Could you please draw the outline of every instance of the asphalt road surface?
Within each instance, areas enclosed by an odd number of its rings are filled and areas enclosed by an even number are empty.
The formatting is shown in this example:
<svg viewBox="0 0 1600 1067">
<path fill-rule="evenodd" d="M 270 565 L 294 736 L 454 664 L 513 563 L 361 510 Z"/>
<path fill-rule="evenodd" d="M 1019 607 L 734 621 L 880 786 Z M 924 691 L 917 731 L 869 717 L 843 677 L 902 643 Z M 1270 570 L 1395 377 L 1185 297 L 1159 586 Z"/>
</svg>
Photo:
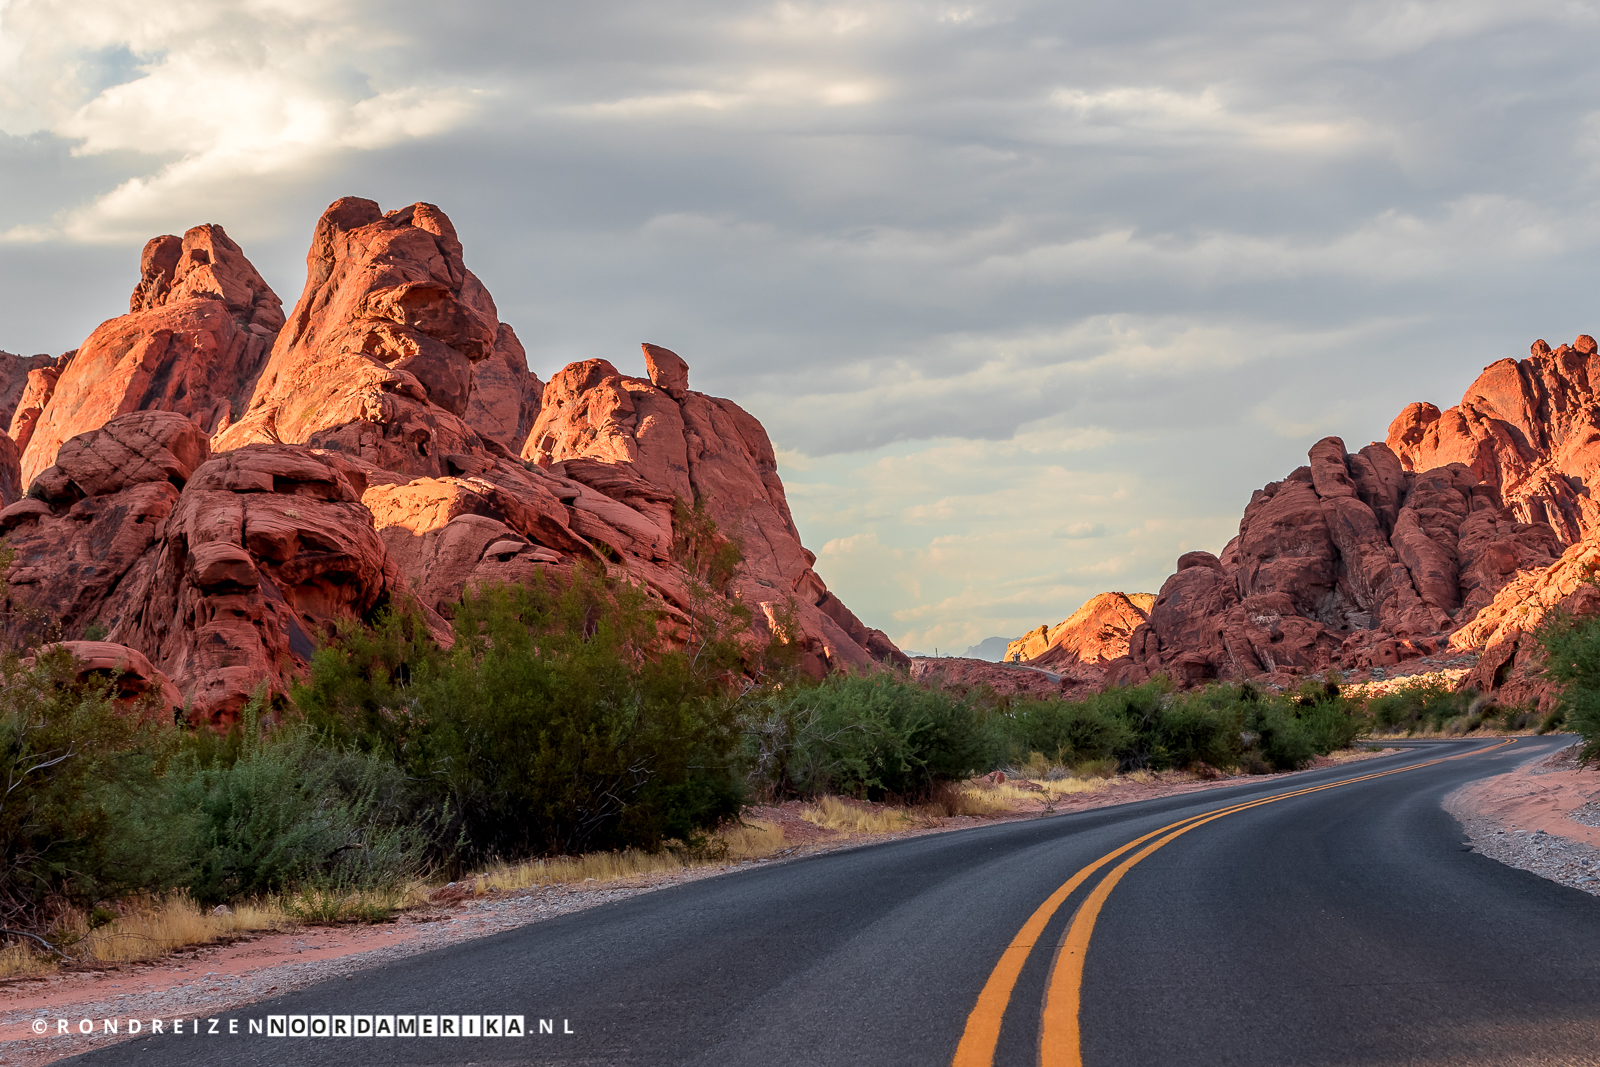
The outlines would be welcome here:
<svg viewBox="0 0 1600 1067">
<path fill-rule="evenodd" d="M 1419 1065 L 1600 1064 L 1600 899 L 1473 854 L 1439 800 L 1458 785 L 1553 751 L 1569 739 L 1431 742 L 1360 764 L 1159 800 L 924 837 L 820 856 L 672 888 L 422 955 L 233 1012 L 211 1033 L 151 1036 L 72 1059 L 73 1064 L 365 1065 L 369 1064 L 908 1065 Z M 275 1037 L 248 1034 L 249 1020 L 280 1016 L 460 1016 L 521 1015 L 531 1033 L 521 1037 Z"/>
</svg>

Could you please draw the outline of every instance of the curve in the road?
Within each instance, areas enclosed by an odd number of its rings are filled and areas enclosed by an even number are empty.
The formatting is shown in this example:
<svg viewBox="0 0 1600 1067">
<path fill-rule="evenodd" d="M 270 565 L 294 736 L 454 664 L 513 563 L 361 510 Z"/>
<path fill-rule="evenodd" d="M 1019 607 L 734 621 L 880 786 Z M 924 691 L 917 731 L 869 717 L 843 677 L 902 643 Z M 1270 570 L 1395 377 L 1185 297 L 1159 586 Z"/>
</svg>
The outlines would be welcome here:
<svg viewBox="0 0 1600 1067">
<path fill-rule="evenodd" d="M 1117 866 L 1098 883 L 1078 909 L 1053 958 L 1040 1024 L 1040 1067 L 1082 1067 L 1079 1015 L 1084 963 L 1097 918 L 1111 891 L 1132 867 L 1182 835 L 1225 816 L 1267 804 L 1487 753 L 1515 742 L 1509 738 L 1492 747 L 1261 798 L 1171 823 L 1120 846 L 1077 872 L 1038 907 L 1007 948 L 979 996 L 952 1062 L 952 1067 L 992 1067 L 1005 1013 L 1019 976 L 1040 935 L 1064 902 L 1103 867 L 1153 838 L 1160 838 Z"/>
<path fill-rule="evenodd" d="M 1250 779 L 1184 795 L 849 849 L 667 889 L 401 960 L 235 1011 L 232 1015 L 525 1013 L 528 1038 L 296 1039 L 166 1034 L 87 1053 L 80 1062 L 93 1065 L 319 1067 L 476 1063 L 710 1067 L 788 1065 L 914 1067 L 948 1064 L 999 958 L 1020 962 L 992 1055 L 997 1067 L 1038 1065 L 1042 1010 L 1062 969 L 1055 948 L 1070 936 L 1072 912 L 1112 869 L 1185 826 L 1205 826 L 1147 853 L 1104 899 L 1080 981 L 1080 1056 L 1093 1067 L 1200 1065 L 1343 1067 L 1600 1063 L 1600 900 L 1473 853 L 1439 799 L 1462 784 L 1551 752 L 1566 740 L 1542 737 L 1490 752 L 1481 740 L 1437 741 L 1360 766 L 1306 770 L 1293 779 Z M 1018 932 L 1078 872 L 1115 853 L 1066 894 L 1024 947 Z M 555 1033 L 543 1036 L 533 1022 L 551 1016 Z"/>
</svg>

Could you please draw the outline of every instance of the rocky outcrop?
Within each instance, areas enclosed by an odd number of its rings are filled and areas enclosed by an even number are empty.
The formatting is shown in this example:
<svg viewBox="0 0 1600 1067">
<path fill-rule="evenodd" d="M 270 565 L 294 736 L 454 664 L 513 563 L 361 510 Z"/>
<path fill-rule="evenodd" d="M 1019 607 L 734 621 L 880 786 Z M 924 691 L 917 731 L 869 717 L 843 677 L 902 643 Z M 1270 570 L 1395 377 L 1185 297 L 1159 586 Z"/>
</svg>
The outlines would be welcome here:
<svg viewBox="0 0 1600 1067">
<path fill-rule="evenodd" d="M 74 352 L 64 355 L 61 360 L 29 370 L 18 394 L 17 401 L 12 410 L 8 434 L 12 439 L 20 453 L 27 448 L 43 410 L 53 396 L 55 387 L 61 373 Z"/>
<path fill-rule="evenodd" d="M 1310 464 L 1253 494 L 1238 534 L 1219 557 L 1202 551 L 1185 554 L 1151 606 L 1148 621 L 1130 635 L 1128 659 L 1111 670 L 1115 680 L 1135 681 L 1163 671 L 1182 684 L 1268 675 L 1278 682 L 1331 667 L 1350 670 L 1384 666 L 1441 649 L 1450 633 L 1473 619 L 1516 575 L 1548 567 L 1562 547 L 1548 524 L 1522 522 L 1501 502 L 1496 489 L 1460 462 L 1418 473 L 1405 470 L 1388 446 L 1374 443 L 1351 456 L 1338 438 L 1326 438 L 1309 451 Z"/>
<path fill-rule="evenodd" d="M 20 407 L 25 406 L 24 397 L 29 392 L 33 375 L 58 369 L 59 364 L 70 358 L 71 353 L 59 358 L 41 354 L 26 357 L 0 351 L 0 423 L 11 423 Z"/>
<path fill-rule="evenodd" d="M 250 443 L 293 443 L 332 450 L 384 470 L 430 478 L 473 472 L 488 446 L 463 418 L 468 411 L 474 365 L 494 356 L 500 323 L 492 298 L 463 262 L 461 245 L 449 219 L 435 206 L 421 203 L 385 214 L 374 201 L 345 197 L 329 207 L 317 224 L 307 262 L 306 285 L 261 374 L 245 417 L 217 438 L 219 451 Z"/>
<path fill-rule="evenodd" d="M 280 301 L 220 226 L 206 225 L 189 230 L 182 239 L 169 235 L 153 239 L 144 248 L 140 280 L 131 297 L 129 314 L 102 323 L 73 355 L 52 385 L 41 378 L 31 392 L 48 398 L 41 411 L 12 427 L 28 440 L 20 462 L 25 485 L 53 463 L 63 442 L 129 412 L 159 410 L 190 416 L 208 433 L 227 422 L 243 403 L 283 320 Z"/>
<path fill-rule="evenodd" d="M 521 450 L 540 412 L 544 385 L 529 369 L 526 354 L 512 327 L 502 321 L 498 328 L 494 351 L 491 357 L 473 365 L 470 397 L 465 420 L 481 436 L 492 439 L 514 453 Z"/>
<path fill-rule="evenodd" d="M 672 351 L 648 343 L 643 347 L 649 379 L 625 376 L 604 359 L 571 364 L 553 376 L 544 391 L 543 408 L 521 455 L 537 466 L 588 486 L 597 497 L 609 497 L 639 517 L 629 521 L 630 552 L 643 552 L 650 524 L 667 534 L 672 528 L 670 500 L 703 507 L 721 533 L 740 547 L 744 562 L 726 593 L 756 610 L 755 622 L 764 635 L 798 643 L 812 672 L 869 667 L 874 661 L 904 666 L 908 661 L 882 632 L 866 627 L 828 588 L 812 567 L 815 557 L 803 547 L 786 502 L 771 443 L 760 423 L 734 403 L 688 389 L 688 365 Z"/>
<path fill-rule="evenodd" d="M 260 686 L 270 693 L 285 693 L 293 672 L 340 620 L 365 618 L 400 584 L 366 509 L 359 501 L 364 475 L 340 457 L 291 446 L 252 446 L 213 457 L 204 434 L 186 417 L 163 411 L 124 415 L 65 444 L 55 464 L 35 481 L 35 494 L 0 513 L 0 525 L 17 557 L 9 576 L 12 640 L 59 631 L 71 638 L 94 630 L 147 656 L 204 719 L 226 723 Z"/>
<path fill-rule="evenodd" d="M 1569 547 L 1557 561 L 1547 568 L 1522 572 L 1500 589 L 1494 599 L 1467 624 L 1450 636 L 1450 647 L 1457 650 L 1482 649 L 1480 656 L 1464 683 L 1494 695 L 1506 705 L 1534 705 L 1548 712 L 1559 699 L 1559 691 L 1543 677 L 1544 655 L 1535 634 L 1549 612 L 1559 609 L 1576 616 L 1600 615 L 1600 586 L 1594 578 L 1600 571 L 1600 537 L 1591 537 Z"/>
<path fill-rule="evenodd" d="M 1042 626 L 1007 646 L 1005 661 L 1022 663 L 1056 672 L 1071 673 L 1076 680 L 1095 682 L 1103 680 L 1104 670 L 1115 661 L 1128 655 L 1129 641 L 1134 630 L 1145 622 L 1156 598 L 1154 594 L 1140 593 L 1105 592 L 1093 597 L 1065 620 L 1054 626 Z"/>
<path fill-rule="evenodd" d="M 162 671 L 156 669 L 142 653 L 128 646 L 104 641 L 63 641 L 43 646 L 38 650 L 41 655 L 55 648 L 65 649 L 75 659 L 78 681 L 96 678 L 113 684 L 113 699 L 124 710 L 138 710 L 154 705 L 154 711 L 163 717 L 174 717 L 183 710 L 183 702 L 177 689 Z"/>
<path fill-rule="evenodd" d="M 1442 412 L 1430 403 L 1412 403 L 1391 424 L 1386 441 L 1407 470 L 1420 472 L 1458 462 L 1495 490 L 1522 522 L 1547 522 L 1565 544 L 1575 543 L 1600 526 L 1600 502 L 1585 488 L 1594 485 L 1600 466 L 1600 362 L 1595 339 L 1586 335 L 1553 350 L 1544 340 L 1535 341 L 1526 360 L 1501 360 L 1486 368 L 1457 405 Z"/>
<path fill-rule="evenodd" d="M 755 671 L 773 639 L 797 645 L 801 665 L 816 674 L 906 660 L 881 632 L 866 627 L 817 577 L 788 512 L 771 446 L 758 422 L 735 405 L 687 390 L 687 364 L 665 349 L 645 347 L 654 382 L 622 377 L 604 360 L 571 366 L 547 390 L 528 370 L 521 344 L 469 269 L 449 219 L 427 203 L 384 214 L 374 202 L 350 198 L 334 203 L 316 226 L 305 289 L 284 329 L 275 297 L 216 226 L 149 243 L 128 315 L 103 325 L 62 370 L 35 368 L 12 424 L 25 439 L 31 495 L 0 511 L 0 525 L 15 553 L 5 617 L 12 641 L 101 638 L 145 657 L 204 721 L 228 723 L 255 693 L 280 694 L 340 623 L 368 619 L 383 606 L 417 607 L 440 643 L 452 641 L 449 620 L 464 593 L 487 584 L 568 575 L 578 566 L 637 587 L 653 600 L 667 637 L 687 641 L 707 617 L 750 620 L 743 638 Z M 20 487 L 12 438 L 0 436 L 0 498 L 14 499 Z M 538 437 L 547 443 L 523 461 L 513 450 Z M 734 542 L 745 559 L 729 567 Z"/>
</svg>

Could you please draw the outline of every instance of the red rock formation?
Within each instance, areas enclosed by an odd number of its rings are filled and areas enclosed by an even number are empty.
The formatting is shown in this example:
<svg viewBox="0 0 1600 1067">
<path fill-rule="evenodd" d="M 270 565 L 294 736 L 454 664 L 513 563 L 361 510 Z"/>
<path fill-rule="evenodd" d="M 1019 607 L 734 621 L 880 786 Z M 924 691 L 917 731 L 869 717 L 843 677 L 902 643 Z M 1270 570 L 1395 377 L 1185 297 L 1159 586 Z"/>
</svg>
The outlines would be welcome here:
<svg viewBox="0 0 1600 1067">
<path fill-rule="evenodd" d="M 1156 598 L 1153 594 L 1109 592 L 1096 595 L 1065 620 L 1053 627 L 1042 627 L 1007 646 L 1006 662 L 1019 662 L 1056 672 L 1070 672 L 1081 681 L 1096 682 L 1103 680 L 1104 670 L 1114 661 L 1127 656 L 1132 632 L 1145 622 Z"/>
<path fill-rule="evenodd" d="M 24 397 L 29 391 L 33 375 L 57 369 L 59 364 L 72 356 L 70 352 L 59 359 L 45 354 L 24 357 L 0 351 L 0 422 L 12 422 L 15 413 L 24 402 Z"/>
<path fill-rule="evenodd" d="M 152 692 L 163 716 L 174 716 L 183 710 L 183 702 L 177 689 L 162 671 L 156 669 L 142 653 L 127 646 L 105 641 L 64 641 L 40 647 L 41 654 L 53 648 L 65 648 L 77 663 L 77 676 L 80 682 L 94 675 L 115 683 L 115 702 L 126 709 L 142 705 Z"/>
<path fill-rule="evenodd" d="M 55 386 L 66 363 L 74 353 L 67 353 L 59 363 L 39 367 L 28 371 L 11 417 L 9 433 L 19 451 L 25 450 L 30 441 L 39 418 L 54 393 Z"/>
<path fill-rule="evenodd" d="M 510 325 L 500 322 L 493 356 L 473 365 L 471 391 L 465 421 L 481 435 L 494 440 L 514 453 L 520 451 L 537 419 L 541 406 L 544 385 L 529 369 L 524 349 Z"/>
<path fill-rule="evenodd" d="M 1548 522 L 1566 545 L 1577 541 L 1600 526 L 1600 502 L 1582 487 L 1593 485 L 1600 468 L 1600 360 L 1595 339 L 1585 335 L 1552 351 L 1543 339 L 1533 343 L 1528 360 L 1502 360 L 1487 367 L 1464 395 L 1460 404 L 1443 412 L 1429 403 L 1411 403 L 1391 424 L 1387 441 L 1407 471 L 1422 471 L 1459 462 L 1499 492 L 1504 501 L 1523 522 Z"/>
<path fill-rule="evenodd" d="M 758 609 L 766 631 L 801 643 L 811 670 L 865 668 L 875 660 L 904 665 L 906 659 L 882 632 L 868 628 L 831 593 L 812 567 L 815 557 L 802 546 L 785 499 L 772 447 L 760 423 L 732 402 L 689 390 L 687 364 L 676 354 L 654 345 L 643 345 L 650 380 L 624 376 L 605 360 L 590 360 L 563 368 L 545 387 L 543 408 L 523 450 L 524 458 L 580 483 L 594 483 L 596 495 L 610 495 L 639 519 L 627 519 L 629 536 L 636 540 L 623 550 L 643 554 L 650 522 L 671 539 L 668 503 L 672 498 L 703 505 L 722 532 L 740 546 L 745 561 L 728 594 Z M 653 488 L 655 497 L 629 488 L 635 484 Z M 625 517 L 607 520 L 620 530 Z M 792 612 L 794 632 L 782 621 Z"/>
<path fill-rule="evenodd" d="M 71 636 L 97 625 L 108 639 L 140 651 L 166 674 L 203 718 L 225 723 L 263 682 L 271 692 L 285 692 L 290 674 L 338 620 L 363 617 L 398 583 L 366 508 L 358 502 L 363 474 L 338 457 L 289 446 L 253 446 L 211 458 L 206 438 L 190 419 L 172 412 L 143 412 L 122 416 L 65 444 L 54 466 L 35 480 L 37 494 L 0 512 L 0 526 L 18 557 L 10 573 L 11 638 L 48 632 L 52 624 Z"/>
<path fill-rule="evenodd" d="M 1493 694 L 1507 705 L 1534 704 L 1544 711 L 1553 708 L 1560 694 L 1542 675 L 1544 655 L 1534 634 L 1548 613 L 1558 608 L 1579 616 L 1600 615 L 1600 587 L 1594 580 L 1600 569 L 1600 537 L 1591 537 L 1571 546 L 1551 567 L 1518 573 L 1473 620 L 1450 636 L 1450 648 L 1457 650 L 1483 649 L 1465 684 Z"/>
<path fill-rule="evenodd" d="M 426 203 L 384 215 L 371 201 L 344 199 L 331 206 L 316 227 L 305 290 L 252 385 L 242 419 L 225 424 L 239 405 L 194 377 L 207 367 L 232 389 L 258 349 L 234 344 L 242 335 L 260 339 L 278 305 L 235 248 L 215 226 L 149 243 L 130 315 L 101 326 L 56 381 L 39 372 L 13 425 L 33 430 L 27 448 L 34 494 L 0 512 L 0 525 L 18 556 L 11 570 L 10 637 L 78 637 L 93 628 L 149 659 L 204 719 L 227 723 L 259 687 L 279 694 L 339 621 L 366 617 L 384 603 L 417 602 L 439 641 L 452 639 L 446 621 L 466 590 L 492 582 L 518 582 L 583 565 L 656 597 L 666 633 L 688 635 L 693 617 L 724 613 L 743 599 L 754 619 L 753 654 L 774 635 L 798 642 L 815 672 L 906 660 L 884 635 L 866 627 L 821 583 L 790 519 L 770 444 L 759 424 L 734 404 L 687 391 L 687 365 L 666 350 L 647 348 L 647 361 L 664 385 L 623 378 L 602 360 L 568 367 L 552 382 L 553 408 L 488 294 L 466 268 L 450 220 Z M 741 541 L 747 559 L 727 587 L 713 588 L 683 548 L 675 503 L 702 500 L 725 533 Z M 548 446 L 527 466 L 512 451 L 537 423 Z M 8 437 L 0 436 L 0 496 L 5 495 Z M 100 420 L 55 448 L 65 427 Z M 111 382 L 103 397 L 88 387 L 95 374 Z"/>
<path fill-rule="evenodd" d="M 1439 649 L 1447 633 L 1469 622 L 1517 574 L 1547 567 L 1561 547 L 1548 525 L 1521 523 L 1501 503 L 1495 490 L 1459 463 L 1418 474 L 1404 471 L 1387 445 L 1373 444 L 1350 456 L 1337 438 L 1327 438 L 1310 449 L 1310 465 L 1257 492 L 1246 509 L 1239 535 L 1219 557 L 1201 552 L 1186 553 L 1154 602 L 1147 622 L 1129 637 L 1129 660 L 1113 669 L 1116 680 L 1139 680 L 1161 671 L 1186 684 L 1263 675 L 1286 677 L 1333 667 L 1352 669 L 1386 665 Z"/>
<path fill-rule="evenodd" d="M 473 365 L 493 355 L 500 326 L 492 298 L 463 263 L 461 245 L 448 218 L 432 204 L 418 204 L 386 214 L 371 200 L 345 198 L 333 203 L 318 222 L 308 257 L 306 286 L 260 377 L 245 418 L 217 438 L 221 451 L 248 443 L 297 443 L 330 449 L 386 470 L 431 478 L 472 472 L 486 444 L 461 417 L 467 413 Z"/>
<path fill-rule="evenodd" d="M 66 439 L 102 426 L 118 415 L 144 410 L 166 410 L 193 417 L 207 432 L 227 421 L 240 406 L 282 322 L 281 303 L 220 226 L 206 225 L 189 230 L 182 239 L 170 235 L 153 239 L 145 247 L 140 280 L 130 300 L 130 314 L 102 323 L 76 352 L 49 392 L 41 381 L 37 390 L 49 398 L 37 416 L 20 462 L 24 484 L 53 464 L 56 453 Z"/>
</svg>

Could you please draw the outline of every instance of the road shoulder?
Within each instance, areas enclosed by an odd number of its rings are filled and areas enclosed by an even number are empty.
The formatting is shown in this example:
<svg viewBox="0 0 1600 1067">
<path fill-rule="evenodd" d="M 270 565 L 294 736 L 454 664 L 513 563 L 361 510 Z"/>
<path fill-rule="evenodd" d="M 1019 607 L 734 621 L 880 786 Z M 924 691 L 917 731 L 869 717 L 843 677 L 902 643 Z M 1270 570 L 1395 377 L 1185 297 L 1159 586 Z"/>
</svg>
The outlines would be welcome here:
<svg viewBox="0 0 1600 1067">
<path fill-rule="evenodd" d="M 1459 821 L 1475 851 L 1507 865 L 1600 896 L 1600 767 L 1579 768 L 1574 759 L 1576 749 L 1574 745 L 1505 773 L 1464 785 L 1444 798 L 1443 808 Z"/>
</svg>

